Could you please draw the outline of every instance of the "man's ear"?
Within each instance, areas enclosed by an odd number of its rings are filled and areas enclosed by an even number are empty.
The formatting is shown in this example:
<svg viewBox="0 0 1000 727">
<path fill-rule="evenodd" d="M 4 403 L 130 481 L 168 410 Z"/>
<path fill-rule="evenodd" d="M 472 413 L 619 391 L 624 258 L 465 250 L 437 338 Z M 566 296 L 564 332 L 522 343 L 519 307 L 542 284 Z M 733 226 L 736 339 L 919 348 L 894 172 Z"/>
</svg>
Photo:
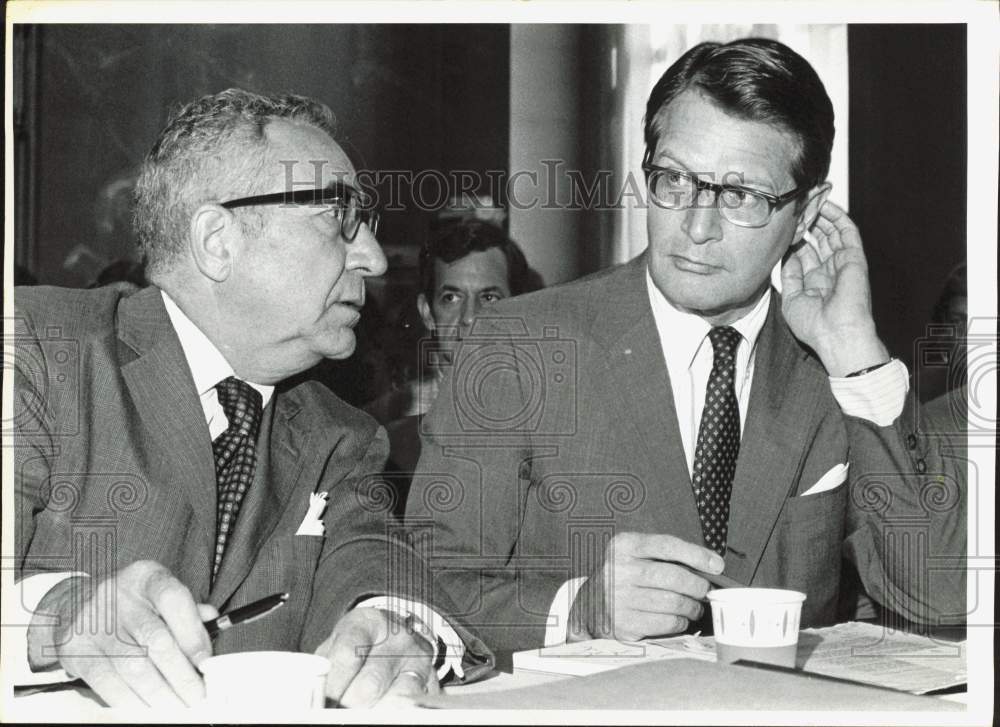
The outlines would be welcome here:
<svg viewBox="0 0 1000 727">
<path fill-rule="evenodd" d="M 826 181 L 810 189 L 806 201 L 799 214 L 798 221 L 795 233 L 795 242 L 801 240 L 806 231 L 811 229 L 815 222 L 823 205 L 826 201 L 832 189 L 832 185 Z"/>
<path fill-rule="evenodd" d="M 192 215 L 189 232 L 189 245 L 194 262 L 203 275 L 216 282 L 221 282 L 227 279 L 232 271 L 234 244 L 233 232 L 237 229 L 233 213 L 215 204 L 206 204 L 199 207 Z"/>
<path fill-rule="evenodd" d="M 425 294 L 422 292 L 418 294 L 417 301 L 417 307 L 421 318 L 427 330 L 433 333 L 436 328 L 436 326 L 430 306 L 426 298 Z"/>
</svg>

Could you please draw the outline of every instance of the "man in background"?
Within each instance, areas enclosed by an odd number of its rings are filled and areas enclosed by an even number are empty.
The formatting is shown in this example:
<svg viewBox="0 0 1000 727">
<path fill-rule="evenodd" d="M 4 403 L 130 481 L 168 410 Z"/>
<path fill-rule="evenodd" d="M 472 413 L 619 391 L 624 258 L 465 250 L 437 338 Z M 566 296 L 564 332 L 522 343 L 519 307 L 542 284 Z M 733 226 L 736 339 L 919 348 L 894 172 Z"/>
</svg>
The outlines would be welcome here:
<svg viewBox="0 0 1000 727">
<path fill-rule="evenodd" d="M 367 500 L 367 478 L 381 469 L 387 452 L 386 436 L 369 417 L 343 403 L 316 382 L 294 378 L 324 358 L 342 359 L 352 354 L 367 278 L 383 274 L 387 263 L 375 237 L 378 216 L 355 186 L 355 168 L 335 140 L 332 113 L 321 103 L 295 95 L 269 97 L 232 89 L 196 100 L 174 115 L 145 159 L 136 190 L 135 224 L 151 286 L 133 293 L 116 286 L 87 291 L 50 288 L 18 289 L 15 385 L 16 566 L 23 606 L 32 612 L 25 647 L 35 682 L 80 676 L 110 706 L 197 704 L 205 689 L 196 667 L 211 654 L 270 649 L 315 652 L 331 659 L 326 696 L 345 706 L 367 706 L 387 695 L 414 695 L 438 689 L 437 661 L 460 676 L 463 650 L 470 676 L 488 660 L 480 643 L 459 628 L 469 648 L 428 603 L 434 595 L 419 557 L 394 532 L 384 512 Z M 202 621 L 282 591 L 291 596 L 285 606 L 257 621 L 233 627 L 211 642 Z"/>
<path fill-rule="evenodd" d="M 626 640 L 677 633 L 700 625 L 709 582 L 701 573 L 724 573 L 744 585 L 795 589 L 806 594 L 801 625 L 820 626 L 840 620 L 842 557 L 857 570 L 866 593 L 887 609 L 924 624 L 963 610 L 964 572 L 933 574 L 905 546 L 918 540 L 897 529 L 917 520 L 927 529 L 929 555 L 962 555 L 965 532 L 954 479 L 950 480 L 951 507 L 924 508 L 923 492 L 937 483 L 941 455 L 902 415 L 908 387 L 907 368 L 886 351 L 872 317 L 866 261 L 859 232 L 843 210 L 830 202 L 827 177 L 834 134 L 833 106 L 811 65 L 788 47 L 762 38 L 696 45 L 667 70 L 650 93 L 645 116 L 648 249 L 634 260 L 577 282 L 499 304 L 483 315 L 462 345 L 423 428 L 427 431 L 407 510 L 407 523 L 420 533 L 453 596 L 493 648 L 518 650 L 580 639 L 610 637 Z M 780 264 L 782 291 L 771 290 L 770 274 Z"/>
<path fill-rule="evenodd" d="M 420 290 L 416 302 L 417 311 L 429 337 L 420 340 L 416 375 L 404 392 L 408 402 L 402 416 L 397 416 L 386 424 L 391 448 L 386 470 L 394 475 L 390 478 L 396 493 L 396 512 L 403 515 L 410 476 L 420 456 L 420 421 L 436 397 L 439 384 L 452 363 L 456 348 L 469 333 L 472 322 L 486 305 L 542 288 L 540 276 L 530 268 L 522 251 L 499 227 L 490 222 L 466 218 L 445 224 L 421 248 L 419 259 Z"/>
</svg>

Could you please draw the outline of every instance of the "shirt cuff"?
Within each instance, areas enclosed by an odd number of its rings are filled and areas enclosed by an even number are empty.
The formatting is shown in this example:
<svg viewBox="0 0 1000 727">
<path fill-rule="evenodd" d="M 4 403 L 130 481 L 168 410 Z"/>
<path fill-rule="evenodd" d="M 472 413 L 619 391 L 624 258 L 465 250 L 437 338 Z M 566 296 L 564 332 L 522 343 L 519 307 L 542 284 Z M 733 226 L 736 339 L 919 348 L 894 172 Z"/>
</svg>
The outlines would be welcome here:
<svg viewBox="0 0 1000 727">
<path fill-rule="evenodd" d="M 905 364 L 894 358 L 887 364 L 867 374 L 854 377 L 829 377 L 832 392 L 844 414 L 868 420 L 879 426 L 890 426 L 902 413 L 909 388 L 909 374 Z"/>
<path fill-rule="evenodd" d="M 15 584 L 16 594 L 8 613 L 9 623 L 24 625 L 24 634 L 5 640 L 5 663 L 8 671 L 5 675 L 10 683 L 16 686 L 28 686 L 73 681 L 75 677 L 68 675 L 61 667 L 37 672 L 31 669 L 28 657 L 27 630 L 41 601 L 51 589 L 68 578 L 88 575 L 81 572 L 54 572 L 36 574 L 25 578 Z M 54 623 L 54 616 L 43 620 L 40 616 L 39 623 Z"/>
<path fill-rule="evenodd" d="M 569 623 L 569 617 L 572 606 L 579 591 L 586 581 L 587 577 L 578 577 L 565 582 L 556 593 L 549 610 L 549 616 L 544 636 L 544 647 L 560 645 L 566 642 Z"/>
<path fill-rule="evenodd" d="M 366 607 L 383 609 L 404 617 L 413 616 L 428 626 L 436 639 L 445 646 L 444 660 L 438 671 L 438 679 L 443 679 L 452 671 L 459 680 L 465 679 L 462 663 L 465 653 L 465 645 L 452 626 L 439 614 L 427 604 L 389 596 L 380 596 L 366 599 L 356 604 L 356 608 Z M 439 643 L 432 643 L 432 647 L 437 651 Z"/>
</svg>

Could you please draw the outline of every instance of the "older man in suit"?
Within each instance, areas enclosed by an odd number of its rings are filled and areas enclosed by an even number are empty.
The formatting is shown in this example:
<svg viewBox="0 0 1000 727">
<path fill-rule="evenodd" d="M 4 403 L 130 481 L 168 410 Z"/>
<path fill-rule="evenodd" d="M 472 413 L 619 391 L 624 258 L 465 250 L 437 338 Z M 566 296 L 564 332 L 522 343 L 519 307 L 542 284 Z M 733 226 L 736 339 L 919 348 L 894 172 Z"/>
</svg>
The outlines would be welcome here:
<svg viewBox="0 0 1000 727">
<path fill-rule="evenodd" d="M 407 511 L 408 524 L 421 533 L 444 582 L 490 646 L 515 650 L 582 638 L 611 636 L 628 640 L 683 631 L 703 617 L 708 574 L 723 573 L 744 584 L 805 591 L 804 625 L 828 624 L 840 617 L 842 554 L 847 555 L 872 598 L 915 621 L 929 621 L 954 607 L 939 582 L 927 581 L 925 564 L 900 551 L 906 538 L 888 531 L 916 518 L 931 533 L 931 551 L 952 547 L 956 508 L 923 509 L 921 474 L 937 466 L 901 416 L 908 385 L 906 366 L 890 357 L 875 330 L 860 235 L 845 213 L 829 201 L 826 179 L 834 133 L 832 106 L 814 69 L 791 49 L 770 40 L 748 39 L 726 44 L 704 43 L 688 51 L 659 79 L 648 101 L 645 122 L 649 249 L 633 261 L 574 283 L 498 304 L 475 324 L 424 426 L 425 440 Z M 771 289 L 770 274 L 781 263 L 782 292 Z"/>
<path fill-rule="evenodd" d="M 387 263 L 375 237 L 377 217 L 355 186 L 353 165 L 333 138 L 332 113 L 320 103 L 298 96 L 267 97 L 233 89 L 192 102 L 172 118 L 146 159 L 137 185 L 135 220 L 152 287 L 130 294 L 121 288 L 82 291 L 40 288 L 16 290 L 15 455 L 17 573 L 26 606 L 38 604 L 27 633 L 27 660 L 42 679 L 67 674 L 83 678 L 109 705 L 173 705 L 197 703 L 204 693 L 197 665 L 210 654 L 263 649 L 316 651 L 332 660 L 326 694 L 345 706 L 368 705 L 385 695 L 413 695 L 437 688 L 436 651 L 443 638 L 455 658 L 463 643 L 428 603 L 434 598 L 420 560 L 371 493 L 369 476 L 380 471 L 387 452 L 386 436 L 369 417 L 346 405 L 317 383 L 296 376 L 321 360 L 351 355 L 368 277 L 383 273 Z M 233 627 L 211 642 L 202 621 L 280 591 L 290 593 L 287 606 L 254 623 Z M 459 629 L 480 665 L 487 662 L 481 642 Z"/>
</svg>

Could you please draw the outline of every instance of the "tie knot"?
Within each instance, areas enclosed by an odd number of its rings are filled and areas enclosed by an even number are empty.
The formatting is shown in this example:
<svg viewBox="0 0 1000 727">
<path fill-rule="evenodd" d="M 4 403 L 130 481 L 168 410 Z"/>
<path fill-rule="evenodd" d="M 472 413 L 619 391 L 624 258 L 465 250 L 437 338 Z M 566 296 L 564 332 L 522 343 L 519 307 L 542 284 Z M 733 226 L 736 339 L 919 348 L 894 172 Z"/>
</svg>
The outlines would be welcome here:
<svg viewBox="0 0 1000 727">
<path fill-rule="evenodd" d="M 252 439 L 256 439 L 262 412 L 262 399 L 261 394 L 246 382 L 231 376 L 219 382 L 216 386 L 218 397 L 229 422 L 229 428 L 238 430 L 242 434 L 247 435 Z"/>
<path fill-rule="evenodd" d="M 718 326 L 712 328 L 708 335 L 713 347 L 714 357 L 714 365 L 725 364 L 730 367 L 735 364 L 736 353 L 742 338 L 741 334 L 735 329 L 729 326 Z"/>
</svg>

